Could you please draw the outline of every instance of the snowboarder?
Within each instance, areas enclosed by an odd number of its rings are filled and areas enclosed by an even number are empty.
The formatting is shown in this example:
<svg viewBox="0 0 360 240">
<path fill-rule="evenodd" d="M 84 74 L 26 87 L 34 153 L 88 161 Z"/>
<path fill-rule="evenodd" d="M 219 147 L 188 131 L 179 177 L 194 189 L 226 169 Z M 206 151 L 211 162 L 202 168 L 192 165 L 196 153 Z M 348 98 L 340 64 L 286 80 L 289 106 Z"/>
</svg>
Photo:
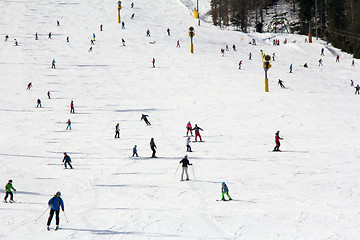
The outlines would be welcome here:
<svg viewBox="0 0 360 240">
<path fill-rule="evenodd" d="M 169 37 L 170 35 L 170 29 L 168 27 L 167 31 Z"/>
<path fill-rule="evenodd" d="M 249 60 L 251 60 L 252 54 L 253 53 L 249 52 Z"/>
<path fill-rule="evenodd" d="M 131 16 L 131 19 L 135 19 L 134 18 L 135 13 L 134 12 Z"/>
<path fill-rule="evenodd" d="M 25 90 L 30 90 L 32 86 L 32 82 L 30 82 L 29 84 L 28 82 L 27 89 Z"/>
<path fill-rule="evenodd" d="M 69 42 L 69 36 L 67 36 L 66 41 Z"/>
<path fill-rule="evenodd" d="M 280 131 L 277 131 L 275 134 L 275 140 L 276 146 L 275 146 L 273 151 L 282 151 L 279 149 L 280 145 L 280 140 L 282 140 L 284 139 L 280 137 L 279 134 Z"/>
<path fill-rule="evenodd" d="M 13 186 L 12 183 L 14 181 L 10 180 L 9 180 L 7 184 L 5 186 L 5 191 L 6 193 L 4 198 L 4 202 L 7 202 L 7 199 L 10 194 L 10 198 L 9 202 L 11 203 L 14 202 L 13 197 L 13 192 L 11 190 L 17 191 L 16 190 Z"/>
<path fill-rule="evenodd" d="M 157 147 L 156 146 L 154 140 L 154 138 L 151 138 L 150 145 L 152 151 L 152 155 L 151 158 L 156 158 L 155 154 L 156 152 Z"/>
<path fill-rule="evenodd" d="M 293 66 L 294 65 L 290 64 L 290 73 L 292 73 Z"/>
<path fill-rule="evenodd" d="M 54 58 L 52 61 L 52 66 L 50 67 L 55 69 L 56 68 L 55 64 L 56 62 Z"/>
<path fill-rule="evenodd" d="M 152 61 L 153 68 L 155 68 L 155 58 L 153 58 Z"/>
<path fill-rule="evenodd" d="M 70 108 L 70 113 L 75 113 L 73 100 L 71 100 L 70 106 L 71 110 Z"/>
<path fill-rule="evenodd" d="M 150 31 L 149 28 L 146 32 L 146 36 L 148 37 L 152 37 L 150 35 Z"/>
<path fill-rule="evenodd" d="M 61 194 L 59 190 L 48 202 L 48 206 L 50 207 L 50 211 L 49 216 L 47 223 L 47 230 L 50 231 L 50 225 L 54 214 L 55 212 L 56 226 L 55 230 L 56 232 L 59 228 L 59 223 L 60 221 L 59 216 L 60 206 L 61 208 L 64 213 L 64 203 L 60 196 L 61 196 Z"/>
<path fill-rule="evenodd" d="M 195 124 L 195 127 L 191 130 L 195 130 L 195 142 L 197 142 L 197 138 L 198 136 L 200 138 L 200 142 L 202 142 L 202 140 L 201 136 L 199 132 L 199 130 L 203 131 L 204 130 L 196 125 L 198 124 Z"/>
<path fill-rule="evenodd" d="M 192 152 L 190 144 L 191 141 L 189 136 L 186 141 L 187 152 Z"/>
<path fill-rule="evenodd" d="M 336 62 L 340 62 L 339 61 L 340 56 L 338 54 L 336 57 Z"/>
<path fill-rule="evenodd" d="M 188 170 L 188 165 L 192 165 L 193 164 L 189 163 L 189 161 L 187 157 L 189 156 L 185 155 L 183 159 L 178 163 L 181 164 L 182 164 L 182 168 L 181 181 L 185 181 L 183 179 L 184 171 L 186 174 L 186 181 L 190 180 L 189 179 Z"/>
<path fill-rule="evenodd" d="M 228 192 L 229 192 L 228 188 L 225 182 L 222 182 L 222 189 L 221 187 L 222 195 L 222 199 L 220 200 L 225 201 L 224 195 L 226 194 L 229 199 L 229 200 L 233 200 L 232 199 L 229 194 Z"/>
<path fill-rule="evenodd" d="M 51 95 L 49 90 L 47 93 L 48 99 L 51 99 Z"/>
<path fill-rule="evenodd" d="M 356 89 L 355 94 L 360 94 L 359 92 L 360 88 L 359 84 L 356 84 L 358 85 L 354 88 Z"/>
<path fill-rule="evenodd" d="M 143 119 L 146 124 L 146 125 L 150 125 L 152 124 L 148 121 L 147 117 L 150 117 L 148 115 L 142 114 L 141 121 L 142 121 Z"/>
<path fill-rule="evenodd" d="M 285 88 L 284 84 L 283 86 L 283 81 L 280 79 L 279 78 L 278 85 L 280 85 L 281 88 Z"/>
<path fill-rule="evenodd" d="M 125 46 L 125 41 L 122 37 L 122 45 Z"/>
<path fill-rule="evenodd" d="M 36 31 L 35 36 L 35 40 L 38 40 L 38 35 Z"/>
<path fill-rule="evenodd" d="M 92 52 L 92 46 L 91 46 L 88 51 L 88 52 Z"/>
<path fill-rule="evenodd" d="M 355 62 L 356 61 L 352 60 L 352 65 L 350 66 L 355 66 Z"/>
<path fill-rule="evenodd" d="M 351 86 L 354 86 L 354 81 L 353 80 L 349 80 L 351 81 Z"/>
<path fill-rule="evenodd" d="M 232 45 L 234 51 L 236 51 L 236 47 L 233 43 L 233 47 Z"/>
<path fill-rule="evenodd" d="M 324 61 L 320 58 L 318 62 L 319 62 L 319 66 L 323 66 L 322 62 Z"/>
<path fill-rule="evenodd" d="M 103 25 L 101 23 L 100 27 L 100 31 L 103 31 Z"/>
<path fill-rule="evenodd" d="M 67 163 L 69 165 L 72 170 L 73 168 L 71 164 L 71 158 L 66 154 L 68 153 L 64 152 L 64 157 L 62 162 L 64 162 L 65 169 L 67 169 Z"/>
<path fill-rule="evenodd" d="M 177 46 L 175 46 L 180 48 L 180 43 L 178 39 L 177 42 Z"/>
<path fill-rule="evenodd" d="M 66 130 L 70 129 L 71 131 L 71 122 L 69 118 L 67 122 L 66 121 L 67 125 Z"/>
<path fill-rule="evenodd" d="M 242 64 L 242 60 L 240 60 L 239 63 L 239 69 L 241 69 Z"/>
<path fill-rule="evenodd" d="M 15 46 L 18 46 L 18 42 L 15 38 L 14 41 Z"/>
<path fill-rule="evenodd" d="M 95 33 L 93 33 L 93 41 L 97 41 L 94 39 L 96 38 Z"/>
<path fill-rule="evenodd" d="M 322 48 L 321 51 L 321 56 L 324 56 L 324 48 Z"/>
<path fill-rule="evenodd" d="M 41 100 L 39 99 L 37 99 L 37 104 L 36 108 L 40 107 L 41 108 L 42 107 L 41 102 Z"/>
<path fill-rule="evenodd" d="M 8 34 L 7 36 L 6 34 L 4 41 L 7 41 L 9 38 Z"/>
<path fill-rule="evenodd" d="M 50 33 L 49 31 L 48 38 L 49 39 L 51 39 L 52 35 L 51 31 Z"/>
<path fill-rule="evenodd" d="M 139 157 L 137 151 L 137 145 L 135 145 L 133 149 L 133 153 L 132 157 L 137 156 L 135 157 Z"/>
<path fill-rule="evenodd" d="M 122 20 L 122 29 L 125 29 L 125 24 Z"/>
<path fill-rule="evenodd" d="M 117 123 L 115 127 L 115 137 L 113 138 L 120 138 L 120 134 L 119 123 Z"/>
<path fill-rule="evenodd" d="M 187 137 L 190 130 L 191 136 L 193 136 L 192 130 L 192 126 L 190 122 L 191 121 L 189 121 L 186 126 L 187 132 L 186 131 L 186 135 Z"/>
</svg>

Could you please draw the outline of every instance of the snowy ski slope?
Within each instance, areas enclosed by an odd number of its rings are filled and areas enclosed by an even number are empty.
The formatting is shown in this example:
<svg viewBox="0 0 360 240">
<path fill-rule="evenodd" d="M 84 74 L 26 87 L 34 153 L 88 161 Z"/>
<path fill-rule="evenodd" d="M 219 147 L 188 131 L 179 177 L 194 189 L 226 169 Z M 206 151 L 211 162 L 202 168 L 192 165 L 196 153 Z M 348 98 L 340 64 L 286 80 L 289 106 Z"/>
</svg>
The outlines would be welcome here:
<svg viewBox="0 0 360 240">
<path fill-rule="evenodd" d="M 131 1 L 124 0 L 121 16 L 126 28 L 117 23 L 117 1 L 104 0 L 39 0 L 27 1 L 1 0 L 0 5 L 0 36 L 10 35 L 8 42 L 0 41 L 1 102 L 0 107 L 0 183 L 4 186 L 10 178 L 16 190 L 14 204 L 0 203 L 0 239 L 245 239 L 249 240 L 290 239 L 358 239 L 360 231 L 360 168 L 359 131 L 360 97 L 350 85 L 350 78 L 359 83 L 359 65 L 351 67 L 352 57 L 320 41 L 310 44 L 304 43 L 305 36 L 244 33 L 221 30 L 204 22 L 199 26 L 181 0 L 136 0 L 131 10 Z M 203 143 L 192 143 L 193 153 L 188 154 L 193 166 L 189 170 L 191 181 L 180 182 L 180 170 L 176 171 L 179 162 L 185 154 L 185 126 L 188 121 L 203 128 Z M 61 191 L 68 220 L 60 213 L 60 231 L 46 231 L 47 212 L 35 221 L 47 207 L 47 202 L 57 191 Z M 270 92 L 264 93 L 264 74 L 259 50 L 276 57 L 269 72 Z M 222 181 L 227 182 L 233 202 L 220 202 Z M 283 138 L 280 153 L 272 153 L 276 129 Z M 62 165 L 63 151 L 72 158 L 73 170 L 65 170 Z M 195 26 L 194 54 L 190 54 L 189 26 Z M 149 141 L 153 137 L 158 148 L 156 159 L 151 159 Z M 113 139 L 116 122 L 120 123 L 121 139 Z M 321 47 L 325 47 L 324 66 L 318 67 Z M 147 126 L 140 119 L 142 113 L 148 114 L 152 126 Z M 93 32 L 97 37 L 92 52 L 88 52 Z M 134 144 L 138 146 L 139 158 L 131 158 Z M 227 44 L 231 47 L 222 58 L 219 50 Z M 288 89 L 281 89 L 276 83 L 280 77 Z M 281 46 L 272 46 L 272 38 L 280 38 Z M 72 131 L 65 130 L 68 118 L 72 120 Z M 75 114 L 69 114 L 71 99 L 75 105 Z M 35 108 L 38 97 L 42 100 L 43 108 Z M 247 44 L 253 37 L 257 40 L 257 46 Z M 333 53 L 341 55 L 340 62 L 336 63 Z M 56 59 L 56 69 L 51 69 L 51 59 Z M 29 81 L 33 84 L 32 90 L 25 90 Z M 237 69 L 239 60 L 243 60 L 242 70 Z M 289 73 L 290 62 L 294 65 L 293 73 Z M 152 58 L 156 58 L 156 67 L 152 68 Z M 51 91 L 52 99 L 47 99 L 46 92 Z M 151 37 L 146 37 L 147 28 L 151 31 Z M 232 44 L 236 44 L 237 52 L 231 49 Z M 171 31 L 171 37 L 165 32 L 168 27 Z M 178 39 L 182 48 L 175 48 Z M 253 54 L 252 60 L 248 60 L 249 51 Z M 306 62 L 310 66 L 306 69 L 301 66 Z M 36 31 L 40 40 L 33 39 Z M 284 37 L 290 42 L 283 46 Z M 126 42 L 125 48 L 121 43 L 122 37 Z M 52 39 L 48 39 L 48 32 L 52 32 Z M 14 46 L 14 37 L 20 46 Z M 1 186 L 1 196 L 6 194 Z M 103 23 L 103 32 L 98 30 Z"/>
</svg>

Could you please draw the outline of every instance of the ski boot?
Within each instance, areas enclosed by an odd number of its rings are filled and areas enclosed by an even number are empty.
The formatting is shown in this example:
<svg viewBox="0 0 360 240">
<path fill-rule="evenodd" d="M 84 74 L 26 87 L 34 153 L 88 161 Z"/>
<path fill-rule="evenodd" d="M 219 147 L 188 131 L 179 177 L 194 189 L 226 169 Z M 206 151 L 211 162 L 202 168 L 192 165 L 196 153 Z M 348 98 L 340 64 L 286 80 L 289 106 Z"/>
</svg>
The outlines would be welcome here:
<svg viewBox="0 0 360 240">
<path fill-rule="evenodd" d="M 59 228 L 59 225 L 56 225 L 55 230 L 56 232 Z"/>
<path fill-rule="evenodd" d="M 48 226 L 47 225 L 47 230 L 50 231 L 50 227 Z"/>
</svg>

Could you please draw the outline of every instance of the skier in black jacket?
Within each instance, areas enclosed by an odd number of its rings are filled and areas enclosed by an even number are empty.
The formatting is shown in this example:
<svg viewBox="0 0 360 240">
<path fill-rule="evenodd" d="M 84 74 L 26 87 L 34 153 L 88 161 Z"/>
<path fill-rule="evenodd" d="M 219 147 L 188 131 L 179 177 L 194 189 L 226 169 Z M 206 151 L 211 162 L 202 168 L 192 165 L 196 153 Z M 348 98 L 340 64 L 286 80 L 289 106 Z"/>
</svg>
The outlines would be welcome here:
<svg viewBox="0 0 360 240">
<path fill-rule="evenodd" d="M 71 164 L 71 160 L 69 156 L 68 156 L 66 152 L 64 154 L 64 158 L 62 162 L 64 162 L 64 165 L 67 170 L 67 163 L 69 165 L 72 170 L 73 168 Z"/>
<path fill-rule="evenodd" d="M 142 114 L 141 120 L 144 120 L 147 125 L 151 125 L 152 124 L 148 121 L 147 117 L 150 117 L 147 115 Z"/>
<path fill-rule="evenodd" d="M 156 152 L 156 148 L 157 148 L 154 141 L 154 138 L 151 138 L 150 145 L 152 152 L 152 154 L 151 158 L 156 158 L 155 154 Z"/>
<path fill-rule="evenodd" d="M 192 165 L 193 164 L 189 163 L 189 161 L 187 157 L 187 155 L 185 155 L 185 157 L 178 163 L 181 164 L 182 164 L 182 168 L 181 181 L 183 181 L 183 176 L 185 171 L 187 177 L 186 180 L 187 182 L 189 179 L 188 171 L 187 168 L 188 170 L 188 165 Z"/>
</svg>

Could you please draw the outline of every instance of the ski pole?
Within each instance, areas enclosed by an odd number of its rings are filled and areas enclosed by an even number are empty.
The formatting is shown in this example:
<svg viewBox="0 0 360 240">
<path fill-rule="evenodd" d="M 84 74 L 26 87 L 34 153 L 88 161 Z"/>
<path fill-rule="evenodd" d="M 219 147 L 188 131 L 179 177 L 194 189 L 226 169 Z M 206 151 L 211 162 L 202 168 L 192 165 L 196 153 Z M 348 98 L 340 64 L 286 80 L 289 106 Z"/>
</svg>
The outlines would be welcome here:
<svg viewBox="0 0 360 240">
<path fill-rule="evenodd" d="M 63 211 L 66 221 L 69 222 L 65 213 L 65 211 Z"/>
<path fill-rule="evenodd" d="M 180 165 L 180 162 L 179 165 L 178 165 L 174 175 L 175 178 L 177 172 Z"/>
<path fill-rule="evenodd" d="M 38 221 L 40 218 L 41 216 L 42 218 L 43 213 L 44 215 L 46 211 L 47 213 L 47 210 L 52 206 L 48 206 L 48 208 L 34 221 Z"/>
<path fill-rule="evenodd" d="M 284 139 L 283 139 L 285 142 L 294 147 L 293 145 Z"/>
<path fill-rule="evenodd" d="M 195 172 L 194 169 L 194 165 L 192 163 L 192 169 L 194 177 L 194 180 L 196 180 Z"/>
</svg>

